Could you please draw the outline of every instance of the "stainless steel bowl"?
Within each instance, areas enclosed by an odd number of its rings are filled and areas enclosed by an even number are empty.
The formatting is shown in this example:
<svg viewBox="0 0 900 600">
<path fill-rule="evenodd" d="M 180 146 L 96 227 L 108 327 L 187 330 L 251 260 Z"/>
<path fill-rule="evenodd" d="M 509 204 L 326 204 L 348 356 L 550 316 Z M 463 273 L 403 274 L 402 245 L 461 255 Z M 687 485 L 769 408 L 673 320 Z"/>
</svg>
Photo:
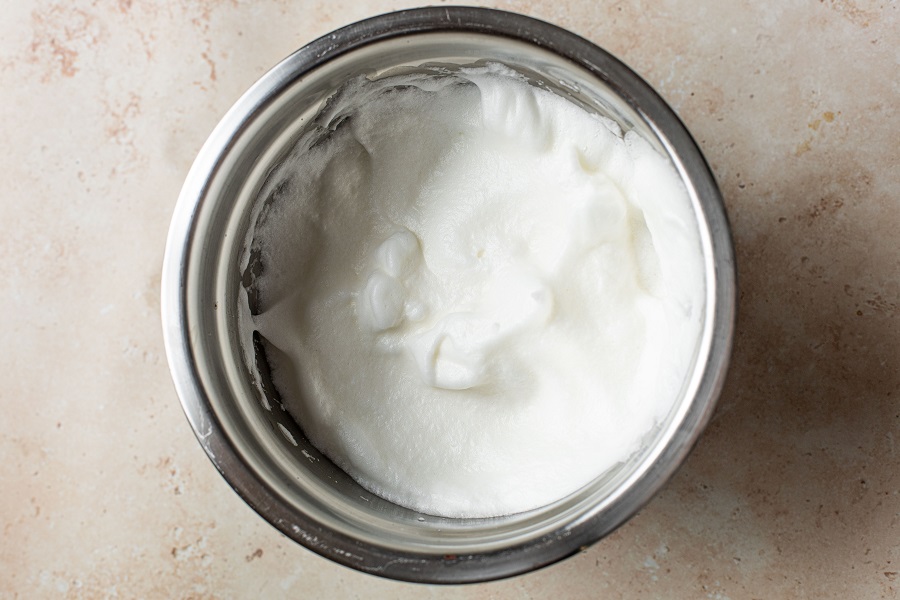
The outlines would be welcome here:
<svg viewBox="0 0 900 600">
<path fill-rule="evenodd" d="M 643 80 L 607 52 L 564 29 L 517 14 L 476 8 L 442 7 L 395 12 L 356 23 L 314 41 L 280 63 L 249 90 L 223 118 L 199 153 L 181 192 L 170 228 L 162 278 L 162 314 L 167 355 L 177 391 L 195 434 L 214 465 L 251 507 L 287 536 L 329 559 L 368 573 L 417 582 L 459 583 L 495 579 L 530 571 L 567 557 L 613 531 L 648 501 L 681 464 L 709 418 L 722 385 L 730 351 L 735 309 L 735 272 L 728 224 L 717 185 L 697 146 L 675 114 Z M 263 353 L 248 340 L 251 333 L 238 327 L 239 296 L 253 291 L 240 264 L 253 207 L 267 173 L 290 148 L 300 128 L 332 92 L 351 76 L 430 62 L 465 64 L 488 58 L 528 72 L 547 86 L 641 134 L 672 160 L 688 191 L 696 214 L 706 268 L 707 285 L 704 330 L 682 397 L 643 449 L 623 465 L 555 504 L 525 513 L 491 519 L 449 519 L 420 514 L 368 493 L 312 447 L 284 409 L 268 379 Z"/>
</svg>

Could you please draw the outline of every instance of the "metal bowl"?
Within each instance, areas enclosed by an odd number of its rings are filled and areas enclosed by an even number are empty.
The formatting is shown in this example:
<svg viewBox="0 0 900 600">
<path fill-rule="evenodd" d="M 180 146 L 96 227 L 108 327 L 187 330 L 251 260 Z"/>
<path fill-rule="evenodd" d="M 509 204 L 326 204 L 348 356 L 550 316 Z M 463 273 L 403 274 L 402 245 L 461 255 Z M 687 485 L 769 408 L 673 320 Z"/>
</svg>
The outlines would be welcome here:
<svg viewBox="0 0 900 600">
<path fill-rule="evenodd" d="M 735 272 L 728 223 L 716 183 L 696 144 L 672 110 L 642 79 L 604 50 L 561 28 L 520 15 L 487 9 L 444 7 L 401 11 L 361 21 L 316 40 L 285 59 L 244 94 L 220 122 L 199 153 L 181 192 L 170 228 L 162 277 L 162 315 L 167 355 L 177 391 L 196 436 L 214 465 L 248 504 L 285 535 L 325 557 L 367 573 L 416 582 L 460 583 L 497 579 L 537 569 L 571 555 L 602 538 L 637 512 L 678 468 L 708 420 L 723 382 L 732 340 L 735 306 Z M 466 64 L 482 60 L 504 62 L 570 99 L 617 121 L 625 131 L 636 130 L 672 161 L 689 194 L 697 220 L 706 270 L 704 324 L 691 371 L 675 406 L 637 454 L 577 492 L 550 505 L 521 514 L 485 519 L 448 519 L 417 513 L 368 493 L 308 443 L 301 430 L 282 407 L 268 377 L 264 352 L 239 318 L 241 295 L 253 292 L 241 264 L 254 204 L 267 174 L 291 147 L 301 127 L 329 95 L 351 76 L 430 62 Z"/>
</svg>

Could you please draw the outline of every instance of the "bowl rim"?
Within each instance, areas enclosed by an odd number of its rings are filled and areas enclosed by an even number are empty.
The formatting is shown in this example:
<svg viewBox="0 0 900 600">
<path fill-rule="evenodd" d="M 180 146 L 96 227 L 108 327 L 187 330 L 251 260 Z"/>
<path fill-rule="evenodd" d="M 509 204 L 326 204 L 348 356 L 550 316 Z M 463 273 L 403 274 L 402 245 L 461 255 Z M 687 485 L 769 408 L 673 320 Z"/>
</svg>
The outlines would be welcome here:
<svg viewBox="0 0 900 600">
<path fill-rule="evenodd" d="M 177 394 L 199 443 L 224 479 L 258 514 L 292 540 L 329 559 L 361 571 L 400 580 L 424 583 L 467 583 L 499 579 L 538 569 L 573 555 L 616 529 L 641 509 L 677 470 L 693 447 L 710 418 L 724 383 L 731 350 L 736 314 L 736 277 L 733 245 L 724 204 L 715 179 L 701 151 L 677 115 L 645 81 L 621 61 L 593 43 L 565 29 L 525 15 L 495 9 L 451 6 L 409 9 L 383 14 L 342 27 L 313 41 L 284 59 L 255 83 L 223 117 L 197 155 L 178 198 L 168 234 L 161 283 L 161 313 L 166 354 Z M 475 33 L 509 38 L 546 49 L 584 68 L 619 95 L 673 149 L 697 193 L 712 249 L 714 306 L 709 350 L 699 385 L 678 430 L 651 467 L 600 515 L 573 523 L 557 534 L 501 551 L 466 557 L 399 552 L 350 539 L 295 511 L 260 481 L 227 439 L 202 384 L 192 346 L 192 332 L 187 330 L 187 268 L 194 228 L 194 218 L 208 190 L 208 184 L 244 124 L 282 90 L 304 74 L 358 48 L 392 38 L 436 32 Z"/>
</svg>

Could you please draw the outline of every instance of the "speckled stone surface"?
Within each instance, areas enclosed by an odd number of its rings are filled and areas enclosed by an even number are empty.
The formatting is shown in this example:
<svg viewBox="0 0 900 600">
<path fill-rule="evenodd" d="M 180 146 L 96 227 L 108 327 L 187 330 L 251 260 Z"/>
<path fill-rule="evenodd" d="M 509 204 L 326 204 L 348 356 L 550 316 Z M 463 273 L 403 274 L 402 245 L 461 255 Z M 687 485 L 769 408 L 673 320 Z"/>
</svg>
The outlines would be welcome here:
<svg viewBox="0 0 900 600">
<path fill-rule="evenodd" d="M 664 0 L 635 2 L 541 1 L 491 4 L 556 22 L 605 47 L 641 73 L 676 109 L 702 146 L 721 184 L 732 222 L 740 276 L 740 311 L 732 369 L 717 413 L 693 454 L 671 482 L 643 511 L 614 534 L 568 561 L 529 575 L 494 583 L 444 589 L 383 581 L 333 564 L 283 538 L 240 500 L 216 472 L 193 437 L 173 390 L 164 357 L 159 314 L 160 272 L 168 223 L 182 180 L 205 137 L 234 100 L 267 69 L 302 44 L 343 24 L 413 3 L 395 2 L 24 0 L 4 3 L 0 20 L 0 281 L 0 407 L 0 598 L 714 598 L 892 598 L 900 594 L 900 107 L 900 2 L 835 0 L 777 2 Z"/>
</svg>

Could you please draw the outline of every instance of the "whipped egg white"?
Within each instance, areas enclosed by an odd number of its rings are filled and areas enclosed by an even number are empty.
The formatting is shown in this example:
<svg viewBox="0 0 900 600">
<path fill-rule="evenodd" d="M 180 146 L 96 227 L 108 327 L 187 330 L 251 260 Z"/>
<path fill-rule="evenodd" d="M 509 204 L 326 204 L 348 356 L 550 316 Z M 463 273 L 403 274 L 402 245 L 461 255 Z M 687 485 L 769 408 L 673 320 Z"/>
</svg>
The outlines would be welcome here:
<svg viewBox="0 0 900 600">
<path fill-rule="evenodd" d="M 572 493 L 631 456 L 676 403 L 690 371 L 701 333 L 705 284 L 699 235 L 688 195 L 672 164 L 642 137 L 499 64 L 450 70 L 435 68 L 377 78 L 356 77 L 330 98 L 261 190 L 247 252 L 258 253 L 262 267 L 254 283 L 259 301 L 251 324 L 268 342 L 273 379 L 285 404 L 312 443 L 368 490 L 396 503 L 429 514 L 452 517 L 485 517 L 516 513 L 545 505 Z"/>
</svg>

